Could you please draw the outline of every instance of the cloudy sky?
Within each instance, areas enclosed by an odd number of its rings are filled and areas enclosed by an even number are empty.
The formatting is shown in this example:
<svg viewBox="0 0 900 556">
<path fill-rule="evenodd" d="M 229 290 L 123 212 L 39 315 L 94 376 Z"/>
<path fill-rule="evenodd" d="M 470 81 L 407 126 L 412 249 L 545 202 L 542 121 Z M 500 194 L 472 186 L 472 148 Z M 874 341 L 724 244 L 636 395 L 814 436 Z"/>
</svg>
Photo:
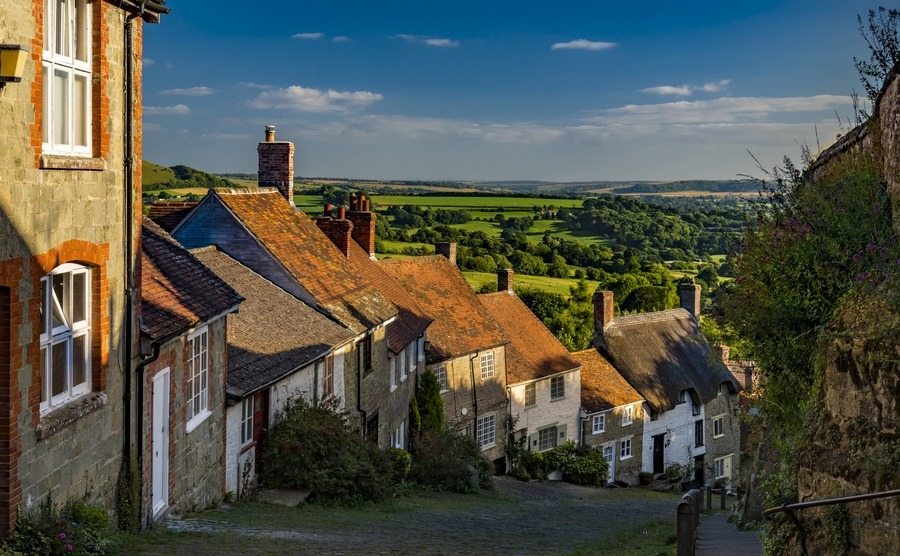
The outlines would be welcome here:
<svg viewBox="0 0 900 556">
<path fill-rule="evenodd" d="M 666 0 L 505 0 L 300 2 L 289 0 L 199 2 L 167 0 L 173 12 L 144 30 L 144 158 L 164 165 L 185 164 L 213 172 L 256 172 L 256 148 L 266 124 L 276 124 L 278 139 L 295 142 L 297 175 L 389 179 L 533 180 L 585 181 L 610 180 L 728 179 L 743 174 L 760 175 L 749 152 L 769 168 L 787 155 L 798 159 L 801 144 L 828 146 L 853 117 L 850 93 L 861 90 L 852 57 L 868 57 L 855 17 L 877 4 L 831 0 L 676 1 Z"/>
</svg>

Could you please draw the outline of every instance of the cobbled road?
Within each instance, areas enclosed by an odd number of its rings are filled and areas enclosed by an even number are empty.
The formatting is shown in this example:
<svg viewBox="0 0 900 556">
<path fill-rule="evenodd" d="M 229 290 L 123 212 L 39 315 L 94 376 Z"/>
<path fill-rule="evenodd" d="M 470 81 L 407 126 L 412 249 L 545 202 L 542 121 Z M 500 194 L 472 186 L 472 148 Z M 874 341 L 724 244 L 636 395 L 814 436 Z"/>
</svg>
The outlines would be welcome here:
<svg viewBox="0 0 900 556">
<path fill-rule="evenodd" d="M 157 541 L 126 552 L 132 554 L 205 554 L 392 555 L 499 555 L 564 554 L 635 528 L 653 519 L 674 519 L 678 498 L 629 489 L 608 490 L 582 487 L 560 482 L 524 483 L 506 478 L 495 478 L 496 492 L 476 497 L 437 495 L 426 503 L 362 511 L 309 508 L 285 508 L 270 516 L 265 510 L 258 514 L 234 516 L 235 510 L 219 510 L 184 519 L 170 519 L 165 527 L 178 533 L 160 536 Z"/>
</svg>

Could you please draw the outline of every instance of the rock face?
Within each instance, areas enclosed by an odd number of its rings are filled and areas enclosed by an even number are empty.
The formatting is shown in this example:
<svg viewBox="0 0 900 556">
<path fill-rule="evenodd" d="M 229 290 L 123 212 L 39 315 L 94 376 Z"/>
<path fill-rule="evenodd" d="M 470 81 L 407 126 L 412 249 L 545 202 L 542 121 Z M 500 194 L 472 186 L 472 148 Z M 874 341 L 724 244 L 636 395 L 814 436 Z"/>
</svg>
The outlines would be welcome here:
<svg viewBox="0 0 900 556">
<path fill-rule="evenodd" d="M 900 321 L 900 279 L 895 279 L 868 294 L 849 299 L 843 305 L 832 327 L 830 339 L 824 348 L 825 372 L 820 398 L 820 412 L 810 427 L 811 446 L 801 458 L 798 473 L 799 501 L 817 500 L 900 488 Z M 805 552 L 809 554 L 900 554 L 900 505 L 896 497 L 822 508 L 802 510 L 798 513 L 806 530 Z M 821 156 L 810 171 L 814 173 L 823 171 L 845 151 L 859 149 L 882 160 L 893 211 L 894 229 L 900 232 L 900 65 L 891 73 L 876 103 L 871 120 L 851 132 Z M 799 552 L 803 547 L 793 546 Z"/>
</svg>

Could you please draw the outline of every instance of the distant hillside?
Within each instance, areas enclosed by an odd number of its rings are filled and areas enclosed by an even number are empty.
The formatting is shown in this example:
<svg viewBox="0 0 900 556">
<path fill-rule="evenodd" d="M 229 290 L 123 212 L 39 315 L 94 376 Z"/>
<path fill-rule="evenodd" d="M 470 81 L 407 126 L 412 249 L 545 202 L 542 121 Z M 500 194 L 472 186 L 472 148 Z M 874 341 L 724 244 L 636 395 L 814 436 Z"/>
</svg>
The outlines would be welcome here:
<svg viewBox="0 0 900 556">
<path fill-rule="evenodd" d="M 621 195 L 636 194 L 652 194 L 691 191 L 698 191 L 720 193 L 750 193 L 759 191 L 759 184 L 747 181 L 689 180 L 659 183 L 642 183 L 624 187 L 615 187 L 614 192 Z"/>
<path fill-rule="evenodd" d="M 148 161 L 142 161 L 143 191 L 156 191 L 170 189 L 179 189 L 200 188 L 204 189 L 219 188 L 239 188 L 243 186 L 230 180 L 183 165 L 168 167 L 161 166 Z"/>
</svg>

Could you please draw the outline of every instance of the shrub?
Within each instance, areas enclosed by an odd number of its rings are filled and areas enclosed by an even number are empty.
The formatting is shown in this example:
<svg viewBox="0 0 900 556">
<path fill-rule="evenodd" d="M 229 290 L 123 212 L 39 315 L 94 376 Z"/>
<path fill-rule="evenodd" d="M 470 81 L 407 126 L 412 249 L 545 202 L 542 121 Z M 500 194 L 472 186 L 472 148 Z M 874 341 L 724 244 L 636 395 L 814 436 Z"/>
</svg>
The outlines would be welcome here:
<svg viewBox="0 0 900 556">
<path fill-rule="evenodd" d="M 421 375 L 415 397 L 420 417 L 421 428 L 421 432 L 427 432 L 438 433 L 443 430 L 444 420 L 444 412 L 443 401 L 440 392 L 440 385 L 434 372 L 430 369 L 426 369 Z"/>
<path fill-rule="evenodd" d="M 416 444 L 412 458 L 411 481 L 426 486 L 458 492 L 476 492 L 482 489 L 491 489 L 492 464 L 481 455 L 480 450 L 474 440 L 453 430 L 446 430 L 439 432 L 425 430 Z"/>
<path fill-rule="evenodd" d="M 390 457 L 393 465 L 397 480 L 401 481 L 406 479 L 411 469 L 411 456 L 409 452 L 400 448 L 392 448 L 387 451 Z"/>
<path fill-rule="evenodd" d="M 302 400 L 292 400 L 288 404 L 282 417 L 271 429 L 262 449 L 261 482 L 271 488 L 307 489 L 311 491 L 308 501 L 329 504 L 339 503 L 352 504 L 382 500 L 392 493 L 395 480 L 395 470 L 390 455 L 351 431 L 339 416 L 324 408 L 311 406 Z"/>
<path fill-rule="evenodd" d="M 577 446 L 573 441 L 569 441 L 564 444 L 558 446 L 546 453 L 546 468 L 550 470 L 559 469 L 562 473 L 565 481 L 580 485 L 600 487 L 606 484 L 609 471 L 608 464 L 600 451 L 586 446 Z"/>
<path fill-rule="evenodd" d="M 74 556 L 110 554 L 114 548 L 112 540 L 113 532 L 109 515 L 104 507 L 75 502 L 60 508 L 54 508 L 47 504 L 43 504 L 38 512 L 20 513 L 16 521 L 16 531 L 0 549 L 0 554 L 6 555 L 41 556 L 70 555 Z"/>
</svg>

